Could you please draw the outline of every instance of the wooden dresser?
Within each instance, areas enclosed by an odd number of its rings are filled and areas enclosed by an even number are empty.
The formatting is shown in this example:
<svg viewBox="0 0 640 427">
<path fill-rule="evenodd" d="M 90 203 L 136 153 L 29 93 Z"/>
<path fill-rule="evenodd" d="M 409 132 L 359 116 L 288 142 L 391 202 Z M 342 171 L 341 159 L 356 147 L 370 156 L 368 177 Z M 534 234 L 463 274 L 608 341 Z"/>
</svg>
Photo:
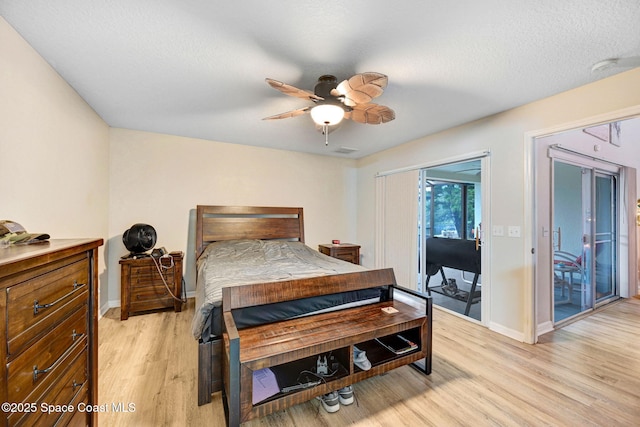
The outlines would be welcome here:
<svg viewBox="0 0 640 427">
<path fill-rule="evenodd" d="M 24 246 L 12 246 L 0 249 L 0 339 L 2 343 L 0 350 L 0 402 L 2 406 L 0 426 L 30 425 L 97 425 L 97 414 L 86 409 L 92 405 L 98 405 L 97 319 L 98 313 L 98 247 L 103 244 L 103 239 L 65 239 Z"/>
</svg>

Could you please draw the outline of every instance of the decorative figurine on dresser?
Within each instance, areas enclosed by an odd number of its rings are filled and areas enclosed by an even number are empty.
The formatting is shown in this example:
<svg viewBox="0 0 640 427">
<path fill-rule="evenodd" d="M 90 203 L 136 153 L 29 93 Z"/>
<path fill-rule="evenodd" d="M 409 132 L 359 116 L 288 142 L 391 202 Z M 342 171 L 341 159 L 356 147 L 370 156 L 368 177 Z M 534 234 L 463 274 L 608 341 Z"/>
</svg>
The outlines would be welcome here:
<svg viewBox="0 0 640 427">
<path fill-rule="evenodd" d="M 171 308 L 176 312 L 180 312 L 182 308 L 182 272 L 183 252 L 177 252 L 167 253 L 164 248 L 153 249 L 157 240 L 155 228 L 147 224 L 135 224 L 123 234 L 123 242 L 130 253 L 120 259 L 121 271 L 121 320 L 127 320 L 130 315 L 155 311 Z"/>
<path fill-rule="evenodd" d="M 3 225 L 8 222 L 0 222 L 0 233 L 0 348 L 0 400 L 3 404 L 0 425 L 97 425 L 97 413 L 79 409 L 98 406 L 98 247 L 103 244 L 103 239 L 49 239 L 49 235 L 29 235 L 25 231 L 17 232 Z M 52 405 L 74 409 L 66 411 L 46 410 Z"/>
</svg>

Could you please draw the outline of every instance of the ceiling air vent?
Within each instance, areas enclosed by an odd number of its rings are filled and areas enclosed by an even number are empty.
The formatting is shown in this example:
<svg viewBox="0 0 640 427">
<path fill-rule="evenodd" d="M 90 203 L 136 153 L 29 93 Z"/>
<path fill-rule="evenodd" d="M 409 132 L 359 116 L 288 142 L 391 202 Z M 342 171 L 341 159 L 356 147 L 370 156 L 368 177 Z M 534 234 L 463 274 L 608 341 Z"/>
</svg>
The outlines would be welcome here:
<svg viewBox="0 0 640 427">
<path fill-rule="evenodd" d="M 335 151 L 335 152 L 343 154 L 350 154 L 356 151 L 358 151 L 359 150 L 355 148 L 345 147 L 343 146 L 336 150 Z"/>
</svg>

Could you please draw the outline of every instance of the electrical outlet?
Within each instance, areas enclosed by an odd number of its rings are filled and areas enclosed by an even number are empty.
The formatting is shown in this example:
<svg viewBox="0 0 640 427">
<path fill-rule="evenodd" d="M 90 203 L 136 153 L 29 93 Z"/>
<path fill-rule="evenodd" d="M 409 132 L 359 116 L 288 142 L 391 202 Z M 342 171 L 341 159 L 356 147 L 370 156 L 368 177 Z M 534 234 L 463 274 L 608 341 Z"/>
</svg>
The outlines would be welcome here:
<svg viewBox="0 0 640 427">
<path fill-rule="evenodd" d="M 509 226 L 508 229 L 508 236 L 511 237 L 519 238 L 521 235 L 521 230 L 519 226 Z"/>
</svg>

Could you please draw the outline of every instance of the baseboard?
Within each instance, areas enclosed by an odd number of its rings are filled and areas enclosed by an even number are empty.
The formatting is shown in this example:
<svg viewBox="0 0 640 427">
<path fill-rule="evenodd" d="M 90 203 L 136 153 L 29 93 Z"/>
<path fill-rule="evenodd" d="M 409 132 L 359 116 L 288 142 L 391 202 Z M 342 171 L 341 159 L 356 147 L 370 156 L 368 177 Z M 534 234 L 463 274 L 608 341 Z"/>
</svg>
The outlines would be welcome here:
<svg viewBox="0 0 640 427">
<path fill-rule="evenodd" d="M 521 342 L 525 342 L 524 338 L 524 334 L 522 332 L 513 330 L 514 329 L 507 328 L 502 325 L 493 322 L 489 322 L 489 329 L 500 334 Z"/>
<path fill-rule="evenodd" d="M 100 320 L 106 313 L 110 307 L 110 303 L 108 302 L 99 307 L 98 320 Z"/>
<path fill-rule="evenodd" d="M 99 320 L 109 309 L 121 306 L 121 302 L 119 298 L 118 300 L 111 300 L 101 306 L 99 312 Z M 186 295 L 187 299 L 191 298 L 195 298 L 195 291 L 187 291 Z"/>
<path fill-rule="evenodd" d="M 551 332 L 555 330 L 553 322 L 549 321 L 541 323 L 537 327 L 537 337 L 539 337 L 549 332 Z"/>
</svg>

